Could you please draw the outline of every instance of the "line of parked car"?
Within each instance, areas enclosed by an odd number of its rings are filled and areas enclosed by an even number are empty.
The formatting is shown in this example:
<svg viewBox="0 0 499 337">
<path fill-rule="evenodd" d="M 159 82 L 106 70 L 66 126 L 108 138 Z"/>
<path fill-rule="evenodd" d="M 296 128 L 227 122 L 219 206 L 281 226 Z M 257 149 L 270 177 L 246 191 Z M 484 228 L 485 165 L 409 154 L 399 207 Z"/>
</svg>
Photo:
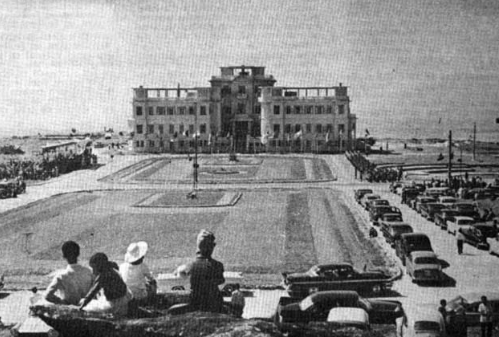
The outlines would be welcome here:
<svg viewBox="0 0 499 337">
<path fill-rule="evenodd" d="M 390 206 L 388 200 L 381 199 L 379 195 L 373 193 L 372 189 L 360 189 L 355 191 L 355 198 L 359 204 L 369 211 L 370 219 L 374 226 L 379 226 L 381 232 L 387 241 L 395 251 L 397 256 L 401 259 L 402 263 L 406 268 L 406 272 L 413 280 L 413 282 L 441 282 L 445 279 L 442 270 L 442 265 L 433 250 L 430 240 L 426 234 L 422 233 L 415 233 L 411 225 L 403 221 L 403 217 L 400 209 L 394 206 Z M 377 206 L 380 204 L 384 206 Z"/>
<path fill-rule="evenodd" d="M 498 234 L 497 221 L 492 211 L 479 208 L 476 202 L 465 201 L 449 195 L 451 193 L 448 187 L 430 188 L 422 191 L 410 186 L 404 186 L 397 189 L 390 189 L 396 193 L 402 194 L 402 201 L 417 212 L 424 218 L 438 226 L 449 233 L 455 235 L 459 232 L 463 235 L 466 243 L 482 250 L 489 250 L 490 246 L 487 241 L 487 238 L 496 238 Z M 410 194 L 403 194 L 410 190 Z"/>
</svg>

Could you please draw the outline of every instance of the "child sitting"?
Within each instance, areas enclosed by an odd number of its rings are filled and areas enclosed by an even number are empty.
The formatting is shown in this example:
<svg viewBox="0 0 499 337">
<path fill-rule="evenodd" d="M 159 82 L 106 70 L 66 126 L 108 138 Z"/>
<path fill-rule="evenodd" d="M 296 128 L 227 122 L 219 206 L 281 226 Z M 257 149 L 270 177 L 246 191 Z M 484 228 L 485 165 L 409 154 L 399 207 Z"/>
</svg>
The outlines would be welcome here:
<svg viewBox="0 0 499 337">
<path fill-rule="evenodd" d="M 149 298 L 156 294 L 156 281 L 153 276 L 148 267 L 143 261 L 147 252 L 148 246 L 144 241 L 130 244 L 125 255 L 125 262 L 119 268 L 120 273 L 125 283 L 131 291 L 134 300 L 141 300 Z"/>
</svg>

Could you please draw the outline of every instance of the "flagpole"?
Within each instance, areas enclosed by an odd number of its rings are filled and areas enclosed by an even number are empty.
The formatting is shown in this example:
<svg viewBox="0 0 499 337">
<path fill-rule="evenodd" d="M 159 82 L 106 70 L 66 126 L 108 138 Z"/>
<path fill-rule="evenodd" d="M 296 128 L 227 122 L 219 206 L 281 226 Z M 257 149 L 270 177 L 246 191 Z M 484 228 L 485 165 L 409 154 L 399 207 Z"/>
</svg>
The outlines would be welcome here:
<svg viewBox="0 0 499 337">
<path fill-rule="evenodd" d="M 453 131 L 449 130 L 449 139 L 448 154 L 449 158 L 448 163 L 448 177 L 449 187 L 452 187 L 452 132 Z"/>
<path fill-rule="evenodd" d="M 194 119 L 195 119 L 194 123 L 195 129 L 194 128 L 195 136 L 195 152 L 193 168 L 194 169 L 193 173 L 193 192 L 195 193 L 197 189 L 198 179 L 198 166 L 199 168 L 198 161 L 198 145 L 197 124 L 197 105 L 198 104 L 194 103 L 194 112 L 195 114 Z"/>
<path fill-rule="evenodd" d="M 476 157 L 475 159 L 476 143 L 476 122 L 474 122 L 473 141 L 473 161 L 475 161 Z"/>
</svg>

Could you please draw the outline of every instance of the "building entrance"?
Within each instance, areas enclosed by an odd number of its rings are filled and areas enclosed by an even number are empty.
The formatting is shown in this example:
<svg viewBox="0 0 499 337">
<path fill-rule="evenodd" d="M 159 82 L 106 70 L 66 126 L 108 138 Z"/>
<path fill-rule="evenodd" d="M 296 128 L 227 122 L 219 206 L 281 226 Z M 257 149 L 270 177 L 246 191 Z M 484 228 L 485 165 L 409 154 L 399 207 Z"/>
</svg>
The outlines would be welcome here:
<svg viewBox="0 0 499 337">
<path fill-rule="evenodd" d="M 245 152 L 246 150 L 246 141 L 247 135 L 249 132 L 249 122 L 247 121 L 236 121 L 235 124 L 235 133 L 234 140 L 235 144 L 234 144 L 236 152 Z"/>
</svg>

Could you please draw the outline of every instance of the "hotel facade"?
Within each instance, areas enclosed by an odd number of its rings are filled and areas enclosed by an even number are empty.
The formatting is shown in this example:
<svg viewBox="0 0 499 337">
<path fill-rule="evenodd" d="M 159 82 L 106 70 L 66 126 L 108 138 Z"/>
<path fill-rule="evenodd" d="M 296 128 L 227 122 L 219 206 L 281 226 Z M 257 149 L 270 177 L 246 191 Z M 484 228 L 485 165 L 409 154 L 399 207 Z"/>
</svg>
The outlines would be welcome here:
<svg viewBox="0 0 499 337">
<path fill-rule="evenodd" d="M 356 116 L 350 113 L 350 100 L 345 86 L 318 87 L 278 87 L 273 85 L 277 82 L 272 75 L 265 75 L 265 67 L 247 66 L 221 67 L 221 74 L 211 78 L 209 87 L 145 88 L 141 86 L 133 89 L 133 116 L 129 123 L 133 130 L 133 150 L 137 152 L 154 153 L 186 153 L 193 152 L 197 140 L 197 151 L 206 153 L 235 152 L 243 153 L 276 152 L 336 153 L 352 149 L 356 135 Z"/>
</svg>

